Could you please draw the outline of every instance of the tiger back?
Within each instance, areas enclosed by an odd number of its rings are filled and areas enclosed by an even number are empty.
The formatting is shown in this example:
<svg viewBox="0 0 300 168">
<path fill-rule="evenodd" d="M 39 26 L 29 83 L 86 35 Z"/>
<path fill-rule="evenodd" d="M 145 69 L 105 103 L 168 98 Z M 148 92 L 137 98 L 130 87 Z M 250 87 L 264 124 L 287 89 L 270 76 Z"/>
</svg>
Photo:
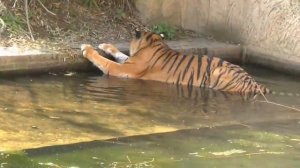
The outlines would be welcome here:
<svg viewBox="0 0 300 168">
<path fill-rule="evenodd" d="M 224 91 L 244 93 L 268 93 L 269 89 L 262 85 L 257 83 L 246 71 L 239 66 L 230 63 L 217 57 L 211 57 L 204 55 L 192 55 L 194 54 L 187 55 L 171 49 L 164 41 L 161 36 L 152 32 L 140 32 L 138 31 L 130 44 L 130 56 L 123 64 L 106 61 L 101 58 L 94 58 L 97 57 L 102 57 L 89 47 L 83 47 L 84 56 L 87 58 L 107 74 L 120 77 L 134 78 L 146 80 L 152 80 L 181 85 L 202 87 L 206 87 L 218 90 Z"/>
</svg>

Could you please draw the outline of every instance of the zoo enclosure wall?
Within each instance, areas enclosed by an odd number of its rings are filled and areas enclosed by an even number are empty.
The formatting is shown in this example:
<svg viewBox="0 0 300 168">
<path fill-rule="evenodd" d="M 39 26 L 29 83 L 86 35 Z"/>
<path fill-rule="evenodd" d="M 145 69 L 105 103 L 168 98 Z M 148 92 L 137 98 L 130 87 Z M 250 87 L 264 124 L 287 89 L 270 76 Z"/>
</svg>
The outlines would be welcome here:
<svg viewBox="0 0 300 168">
<path fill-rule="evenodd" d="M 172 25 L 213 36 L 217 40 L 233 42 L 242 45 L 245 58 L 247 63 L 256 64 L 282 71 L 300 75 L 300 0 L 282 0 L 278 1 L 270 0 L 264 0 L 260 1 L 252 0 L 243 0 L 245 1 L 235 0 L 225 1 L 219 0 L 136 0 L 136 6 L 144 22 L 155 24 L 161 22 L 165 22 Z"/>
</svg>

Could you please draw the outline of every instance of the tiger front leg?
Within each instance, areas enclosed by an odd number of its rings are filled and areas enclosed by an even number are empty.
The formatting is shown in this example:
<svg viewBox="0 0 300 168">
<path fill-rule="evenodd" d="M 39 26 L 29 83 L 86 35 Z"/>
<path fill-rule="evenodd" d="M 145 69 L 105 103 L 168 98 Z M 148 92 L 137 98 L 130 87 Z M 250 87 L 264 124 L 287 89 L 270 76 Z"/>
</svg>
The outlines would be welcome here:
<svg viewBox="0 0 300 168">
<path fill-rule="evenodd" d="M 106 43 L 103 43 L 99 45 L 98 48 L 102 50 L 107 54 L 109 54 L 113 56 L 116 60 L 116 62 L 123 64 L 128 58 L 129 57 L 125 54 L 119 51 L 114 45 Z"/>
<path fill-rule="evenodd" d="M 81 47 L 81 49 L 83 56 L 93 63 L 96 66 L 105 74 L 119 77 L 123 77 L 132 78 L 134 77 L 131 72 L 133 68 L 129 67 L 128 69 L 127 65 L 117 63 L 106 58 L 99 54 L 91 45 L 87 44 L 82 44 Z"/>
</svg>

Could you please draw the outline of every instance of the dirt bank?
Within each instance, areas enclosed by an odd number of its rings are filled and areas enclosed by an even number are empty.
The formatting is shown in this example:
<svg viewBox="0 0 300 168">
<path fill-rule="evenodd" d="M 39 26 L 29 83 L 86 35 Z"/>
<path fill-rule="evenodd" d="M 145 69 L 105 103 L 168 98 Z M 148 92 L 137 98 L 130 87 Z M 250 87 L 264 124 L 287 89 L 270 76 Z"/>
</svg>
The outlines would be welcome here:
<svg viewBox="0 0 300 168">
<path fill-rule="evenodd" d="M 28 4 L 27 10 L 29 14 L 29 21 L 26 20 L 26 8 L 23 1 L 2 1 L 1 5 L 0 16 L 2 24 L 0 46 L 11 46 L 15 44 L 21 45 L 27 43 L 31 44 L 31 47 L 37 48 L 35 47 L 51 44 L 58 47 L 75 43 L 96 43 L 110 41 L 127 41 L 130 39 L 132 31 L 136 28 L 144 29 L 146 27 L 140 22 L 133 4 L 128 1 L 124 2 L 118 1 L 105 1 L 101 0 L 95 1 L 82 0 L 62 1 L 58 0 L 48 1 L 31 0 Z M 29 23 L 32 32 L 31 34 L 28 28 Z"/>
</svg>

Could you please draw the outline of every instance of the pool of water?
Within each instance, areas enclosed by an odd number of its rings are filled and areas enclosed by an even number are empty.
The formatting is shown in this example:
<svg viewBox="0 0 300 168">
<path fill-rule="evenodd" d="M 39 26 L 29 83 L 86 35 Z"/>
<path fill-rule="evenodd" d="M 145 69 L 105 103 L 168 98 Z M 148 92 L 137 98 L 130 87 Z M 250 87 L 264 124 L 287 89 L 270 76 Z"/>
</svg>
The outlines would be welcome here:
<svg viewBox="0 0 300 168">
<path fill-rule="evenodd" d="M 264 98 L 260 96 L 255 100 L 245 100 L 244 96 L 203 89 L 182 87 L 156 82 L 107 77 L 92 73 L 76 73 L 56 74 L 52 73 L 47 75 L 4 78 L 0 79 L 0 91 L 2 95 L 0 99 L 0 167 L 145 167 L 269 167 L 300 167 L 300 112 L 292 109 L 264 102 Z M 300 81 L 299 77 L 285 75 L 257 68 L 249 67 L 248 71 L 260 82 L 266 85 L 277 93 L 267 95 L 268 100 L 294 108 L 300 108 Z"/>
</svg>

